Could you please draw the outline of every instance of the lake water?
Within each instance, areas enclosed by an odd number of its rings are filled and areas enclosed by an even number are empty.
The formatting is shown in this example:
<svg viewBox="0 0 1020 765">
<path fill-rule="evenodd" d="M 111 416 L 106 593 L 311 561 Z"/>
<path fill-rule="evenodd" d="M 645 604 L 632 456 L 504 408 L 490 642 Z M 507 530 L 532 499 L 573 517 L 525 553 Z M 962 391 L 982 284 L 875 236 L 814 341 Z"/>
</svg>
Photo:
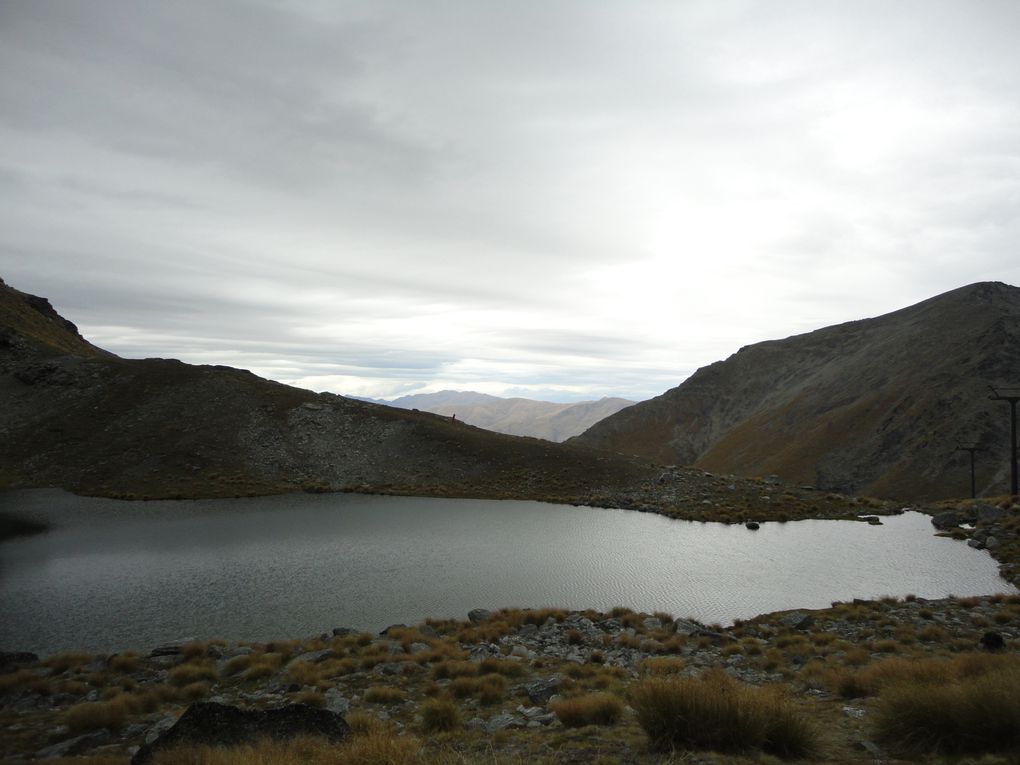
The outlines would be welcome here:
<svg viewBox="0 0 1020 765">
<path fill-rule="evenodd" d="M 78 497 L 54 490 L 0 492 L 0 510 L 49 519 L 56 527 L 48 533 L 0 543 L 0 650 L 29 650 L 44 654 L 74 648 L 97 650 L 145 649 L 182 637 L 264 640 L 313 635 L 340 625 L 375 631 L 395 622 L 416 623 L 429 616 L 465 618 L 469 609 L 514 606 L 606 609 L 620 605 L 723 623 L 773 610 L 824 607 L 836 600 L 912 593 L 925 597 L 1013 592 L 990 556 L 958 541 L 935 537 L 928 517 L 914 512 L 884 519 L 884 526 L 834 521 L 767 523 L 754 533 L 741 526 L 676 521 L 650 514 L 519 501 L 456 500 L 349 495 L 289 495 L 253 499 L 133 503 Z"/>
</svg>

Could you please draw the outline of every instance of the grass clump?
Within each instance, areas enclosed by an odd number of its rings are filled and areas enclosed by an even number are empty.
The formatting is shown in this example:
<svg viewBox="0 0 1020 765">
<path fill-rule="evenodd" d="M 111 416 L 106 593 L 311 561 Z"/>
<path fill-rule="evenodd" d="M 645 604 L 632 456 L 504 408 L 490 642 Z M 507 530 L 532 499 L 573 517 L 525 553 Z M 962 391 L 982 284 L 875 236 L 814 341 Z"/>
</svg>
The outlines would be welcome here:
<svg viewBox="0 0 1020 765">
<path fill-rule="evenodd" d="M 366 689 L 364 696 L 365 701 L 371 703 L 377 703 L 390 704 L 402 702 L 405 697 L 403 691 L 397 688 L 388 686 L 373 686 Z"/>
<path fill-rule="evenodd" d="M 636 685 L 630 693 L 641 726 L 649 736 L 653 747 L 663 750 L 698 749 L 728 752 L 760 751 L 783 758 L 808 758 L 817 756 L 821 747 L 819 735 L 805 715 L 777 689 L 756 687 L 740 684 L 720 670 L 711 670 L 695 678 L 649 678 Z"/>
<path fill-rule="evenodd" d="M 608 693 L 601 692 L 564 699 L 549 704 L 550 709 L 566 727 L 580 727 L 588 725 L 612 725 L 619 720 L 623 712 L 623 703 L 615 696 Z"/>
<path fill-rule="evenodd" d="M 90 653 L 75 651 L 71 651 L 54 655 L 45 660 L 43 664 L 51 669 L 54 675 L 60 674 L 70 669 L 75 669 L 91 662 L 95 657 Z"/>
<path fill-rule="evenodd" d="M 399 737 L 387 731 L 380 731 L 361 736 L 355 736 L 339 745 L 320 738 L 304 736 L 280 742 L 269 740 L 228 748 L 204 746 L 191 746 L 158 752 L 153 759 L 153 765 L 251 765 L 255 764 L 276 765 L 402 765 L 419 761 L 421 743 L 413 737 Z"/>
<path fill-rule="evenodd" d="M 1011 661 L 996 662 L 1000 665 L 992 670 L 992 663 L 967 662 L 954 666 L 956 676 L 940 671 L 943 678 L 939 683 L 923 677 L 906 677 L 887 683 L 881 690 L 874 716 L 875 737 L 895 751 L 910 755 L 934 753 L 955 754 L 977 754 L 989 752 L 1020 752 L 1020 663 L 1010 657 Z M 918 662 L 931 665 L 937 662 Z"/>
<path fill-rule="evenodd" d="M 642 675 L 655 676 L 673 675 L 681 673 L 687 664 L 682 657 L 661 657 L 659 658 L 650 658 L 642 660 L 638 665 L 638 670 Z"/>
<path fill-rule="evenodd" d="M 173 685 L 181 687 L 204 681 L 215 682 L 218 678 L 215 668 L 213 666 L 205 664 L 182 664 L 171 670 L 168 676 L 168 681 Z"/>
<path fill-rule="evenodd" d="M 131 710 L 131 703 L 124 697 L 118 697 L 109 701 L 89 702 L 74 705 L 67 711 L 65 721 L 72 734 L 79 734 L 104 728 L 114 730 L 121 728 Z"/>
<path fill-rule="evenodd" d="M 427 733 L 449 731 L 459 728 L 461 724 L 461 717 L 459 709 L 455 703 L 448 699 L 430 699 L 422 703 L 420 709 L 422 730 Z"/>
</svg>

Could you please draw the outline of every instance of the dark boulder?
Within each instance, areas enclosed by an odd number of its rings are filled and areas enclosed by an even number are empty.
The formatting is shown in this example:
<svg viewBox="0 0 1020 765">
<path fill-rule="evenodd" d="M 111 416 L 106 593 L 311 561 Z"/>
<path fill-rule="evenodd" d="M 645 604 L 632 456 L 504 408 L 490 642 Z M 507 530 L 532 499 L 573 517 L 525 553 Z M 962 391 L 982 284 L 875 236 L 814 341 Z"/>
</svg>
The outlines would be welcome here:
<svg viewBox="0 0 1020 765">
<path fill-rule="evenodd" d="M 984 634 L 980 640 L 980 644 L 982 648 L 988 651 L 999 651 L 1005 649 L 1005 641 L 1000 633 L 989 631 Z"/>
<path fill-rule="evenodd" d="M 301 704 L 295 704 L 276 709 L 262 710 L 242 710 L 236 707 L 210 702 L 192 704 L 172 727 L 149 744 L 142 747 L 131 760 L 131 765 L 144 765 L 150 762 L 156 752 L 181 746 L 198 745 L 229 747 L 250 743 L 263 737 L 279 741 L 302 735 L 322 736 L 332 741 L 341 741 L 350 735 L 350 729 L 342 717 L 329 711 Z"/>
<path fill-rule="evenodd" d="M 961 519 L 958 514 L 952 511 L 947 511 L 936 515 L 931 519 L 931 523 L 939 530 L 947 530 L 959 526 Z"/>
<path fill-rule="evenodd" d="M 38 655 L 28 652 L 8 652 L 0 651 L 0 673 L 6 673 L 14 670 L 21 666 L 31 664 L 38 663 L 39 659 Z"/>
<path fill-rule="evenodd" d="M 492 617 L 492 612 L 486 609 L 478 608 L 469 611 L 468 616 L 469 621 L 474 624 L 479 624 L 487 621 Z"/>
</svg>

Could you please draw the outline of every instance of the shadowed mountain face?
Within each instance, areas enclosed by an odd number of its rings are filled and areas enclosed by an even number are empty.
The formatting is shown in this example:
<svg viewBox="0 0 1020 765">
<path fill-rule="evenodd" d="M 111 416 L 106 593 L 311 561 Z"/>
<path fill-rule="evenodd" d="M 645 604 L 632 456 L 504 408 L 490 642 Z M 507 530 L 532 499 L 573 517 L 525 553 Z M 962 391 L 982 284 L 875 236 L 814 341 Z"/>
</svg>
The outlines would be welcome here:
<svg viewBox="0 0 1020 765">
<path fill-rule="evenodd" d="M 618 486 L 637 484 L 654 473 L 646 461 L 625 457 L 610 457 L 589 449 L 497 434 L 424 412 L 414 412 L 285 386 L 230 367 L 190 365 L 167 359 L 124 360 L 91 345 L 44 300 L 0 284 L 0 486 L 57 486 L 82 493 L 121 496 L 171 497 L 228 496 L 295 490 L 365 490 L 456 496 L 563 498 L 585 493 L 595 484 Z"/>
<path fill-rule="evenodd" d="M 599 400 L 570 403 L 558 403 L 522 398 L 505 398 L 467 391 L 442 391 L 435 393 L 404 396 L 385 403 L 405 409 L 418 409 L 446 416 L 456 415 L 457 419 L 472 425 L 505 434 L 534 437 L 559 442 L 579 434 L 599 421 L 635 403 L 621 398 L 603 398 Z"/>
<path fill-rule="evenodd" d="M 978 494 L 1001 494 L 1008 491 L 1009 409 L 1003 402 L 989 400 L 989 386 L 1020 386 L 1020 289 L 1000 283 L 981 283 L 964 287 L 881 317 L 833 326 L 803 335 L 746 346 L 729 358 L 699 370 L 680 386 L 601 421 L 570 442 L 738 475 L 777 475 L 785 481 L 813 484 L 821 488 L 905 499 L 931 499 L 969 494 L 969 457 L 954 450 L 958 443 L 979 445 L 987 451 L 978 454 Z"/>
</svg>

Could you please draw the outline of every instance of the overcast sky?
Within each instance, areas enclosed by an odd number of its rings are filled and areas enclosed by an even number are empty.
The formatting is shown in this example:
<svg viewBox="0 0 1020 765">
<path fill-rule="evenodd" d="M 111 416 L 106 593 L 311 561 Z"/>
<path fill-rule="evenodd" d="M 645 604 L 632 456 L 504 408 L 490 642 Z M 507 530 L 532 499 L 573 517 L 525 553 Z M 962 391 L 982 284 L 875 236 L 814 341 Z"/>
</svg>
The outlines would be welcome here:
<svg viewBox="0 0 1020 765">
<path fill-rule="evenodd" d="M 514 0 L 372 2 L 216 0 L 0 0 L 0 276 L 17 289 L 45 295 L 96 344 L 127 357 L 160 356 L 243 367 L 270 378 L 318 390 L 384 398 L 451 388 L 565 401 L 614 395 L 647 399 L 746 344 L 887 312 L 965 284 L 991 279 L 1020 285 L 1020 2 L 1009 0 L 686 2 Z"/>
</svg>

